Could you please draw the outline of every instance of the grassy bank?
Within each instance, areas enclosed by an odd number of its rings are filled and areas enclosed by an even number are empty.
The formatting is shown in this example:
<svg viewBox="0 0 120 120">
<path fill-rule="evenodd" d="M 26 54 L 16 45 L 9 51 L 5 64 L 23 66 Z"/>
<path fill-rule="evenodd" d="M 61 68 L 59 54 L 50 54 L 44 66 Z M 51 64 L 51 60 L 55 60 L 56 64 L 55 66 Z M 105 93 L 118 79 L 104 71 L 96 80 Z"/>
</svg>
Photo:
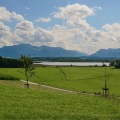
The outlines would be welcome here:
<svg viewBox="0 0 120 120">
<path fill-rule="evenodd" d="M 33 85 L 30 86 L 30 89 L 26 89 L 23 87 L 23 83 L 19 81 L 2 81 L 1 79 L 0 84 L 0 112 L 0 116 L 1 120 L 36 120 L 86 120 L 116 120 L 120 119 L 120 100 L 118 99 L 106 99 L 102 97 L 74 94 L 56 91 L 50 89 L 46 89 L 39 86 Z"/>
<path fill-rule="evenodd" d="M 105 67 L 61 67 L 55 68 L 57 67 L 52 67 L 46 66 L 48 67 L 37 67 L 35 70 L 36 76 L 38 77 L 34 77 L 30 78 L 30 81 L 37 82 L 37 83 L 44 84 L 56 87 L 70 90 L 74 90 L 80 92 L 89 92 L 87 93 L 101 92 L 102 94 L 102 88 L 104 87 L 105 73 Z M 110 95 L 113 95 L 120 96 L 120 71 L 119 69 L 115 69 L 111 67 L 107 67 L 106 72 L 107 76 L 108 74 L 107 81 L 107 85 L 109 89 Z M 21 71 L 20 69 L 12 68 L 6 69 L 8 68 L 2 68 L 1 70 L 0 68 L 0 73 L 1 73 L 14 76 L 17 77 L 19 76 L 20 79 L 25 79 L 25 76 L 21 73 L 19 72 Z"/>
</svg>

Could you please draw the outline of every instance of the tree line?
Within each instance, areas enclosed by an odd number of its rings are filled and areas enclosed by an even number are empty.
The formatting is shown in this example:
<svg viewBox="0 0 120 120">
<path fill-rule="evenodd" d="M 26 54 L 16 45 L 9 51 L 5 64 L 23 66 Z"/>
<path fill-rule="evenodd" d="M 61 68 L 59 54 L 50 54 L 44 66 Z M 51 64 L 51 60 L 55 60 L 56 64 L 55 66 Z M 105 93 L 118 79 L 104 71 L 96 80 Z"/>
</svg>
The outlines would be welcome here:
<svg viewBox="0 0 120 120">
<path fill-rule="evenodd" d="M 23 67 L 23 62 L 21 60 L 17 59 L 9 58 L 5 58 L 1 56 L 0 57 L 0 68 L 16 68 Z"/>
<path fill-rule="evenodd" d="M 110 66 L 115 66 L 115 68 L 120 68 L 120 59 L 116 59 L 118 60 L 113 60 L 110 62 Z"/>
<path fill-rule="evenodd" d="M 34 61 L 44 61 L 57 62 L 110 62 L 111 59 L 107 58 L 103 58 L 91 57 L 92 58 L 88 57 L 32 57 Z"/>
<path fill-rule="evenodd" d="M 120 59 L 110 60 L 107 59 L 107 60 L 91 59 L 84 58 L 72 57 L 32 57 L 34 58 L 30 58 L 33 59 L 35 61 L 45 61 L 60 62 L 87 62 L 91 61 L 95 62 L 93 61 L 98 62 L 104 62 L 102 61 L 110 62 L 110 66 L 115 66 L 115 68 L 120 68 Z M 0 56 L 0 68 L 19 68 L 24 67 L 24 65 L 23 61 L 22 61 L 19 59 L 7 58 Z"/>
</svg>

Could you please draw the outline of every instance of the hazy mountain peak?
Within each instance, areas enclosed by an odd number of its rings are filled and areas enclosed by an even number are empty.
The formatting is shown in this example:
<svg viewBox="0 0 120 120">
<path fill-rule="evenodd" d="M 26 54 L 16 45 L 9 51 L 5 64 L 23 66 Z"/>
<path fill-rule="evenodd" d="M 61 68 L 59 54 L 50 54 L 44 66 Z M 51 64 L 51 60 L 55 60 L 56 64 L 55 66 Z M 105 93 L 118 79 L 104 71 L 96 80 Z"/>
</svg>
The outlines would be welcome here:
<svg viewBox="0 0 120 120">
<path fill-rule="evenodd" d="M 107 57 L 111 57 L 120 58 L 120 48 L 116 49 L 118 48 L 112 49 L 114 48 L 111 48 L 107 49 L 101 49 L 99 50 L 95 53 L 90 56 L 96 56 L 106 58 Z"/>
<path fill-rule="evenodd" d="M 21 54 L 28 55 L 36 57 L 36 56 L 47 57 L 75 57 L 86 56 L 86 54 L 84 53 L 72 50 L 67 50 L 59 47 L 55 47 L 41 46 L 42 47 L 33 46 L 29 44 L 17 44 L 19 45 L 7 46 L 6 46 L 2 48 L 0 48 L 0 56 L 9 57 L 15 58 L 19 58 Z"/>
</svg>

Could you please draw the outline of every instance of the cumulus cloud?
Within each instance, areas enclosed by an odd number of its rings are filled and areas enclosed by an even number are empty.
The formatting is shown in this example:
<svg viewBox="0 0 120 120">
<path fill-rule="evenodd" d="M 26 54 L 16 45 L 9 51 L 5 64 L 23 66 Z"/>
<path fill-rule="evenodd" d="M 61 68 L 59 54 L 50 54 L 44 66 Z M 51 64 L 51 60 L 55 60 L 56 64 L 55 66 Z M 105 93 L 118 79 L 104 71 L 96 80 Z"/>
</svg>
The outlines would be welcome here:
<svg viewBox="0 0 120 120">
<path fill-rule="evenodd" d="M 18 14 L 15 13 L 17 12 L 9 12 L 8 9 L 7 11 L 5 7 L 0 7 L 0 20 L 5 21 L 9 21 L 10 23 L 11 19 L 19 20 L 18 21 L 24 20 L 24 17 L 22 15 Z"/>
<path fill-rule="evenodd" d="M 87 17 L 91 15 L 94 15 L 94 13 L 93 9 L 90 8 L 85 5 L 81 5 L 76 3 L 76 4 L 65 6 L 67 7 L 61 7 L 59 8 L 59 12 L 54 13 L 54 17 L 57 18 L 67 19 L 76 18 L 81 18 L 82 19 Z"/>
<path fill-rule="evenodd" d="M 53 14 L 55 18 L 64 19 L 66 19 L 66 22 L 68 26 L 78 27 L 82 29 L 80 30 L 84 30 L 89 29 L 90 25 L 86 22 L 86 18 L 89 16 L 95 15 L 94 10 L 95 9 L 89 8 L 89 7 L 85 5 L 81 5 L 76 3 L 76 4 L 65 6 L 67 7 L 61 7 L 59 8 L 59 12 L 57 12 Z"/>
<path fill-rule="evenodd" d="M 87 17 L 95 14 L 94 11 L 94 9 L 90 8 L 85 5 L 75 4 L 71 5 L 69 5 L 65 7 L 61 7 L 59 8 L 59 12 L 57 12 L 53 14 L 55 18 L 64 19 L 66 19 L 67 26 L 65 27 L 64 28 L 57 25 L 58 26 L 54 26 L 54 29 L 56 29 L 52 31 L 55 37 L 56 43 L 56 44 L 59 43 L 59 45 L 63 46 L 68 49 L 76 49 L 83 52 L 87 52 L 87 54 L 89 50 L 87 49 L 88 47 L 86 46 L 89 45 L 90 47 L 90 42 L 97 41 L 99 40 L 95 39 L 93 41 L 93 35 L 95 36 L 93 32 L 94 30 L 94 28 L 89 25 L 86 21 L 86 19 Z M 87 44 L 85 45 L 82 44 Z M 83 47 L 84 45 L 84 49 L 83 48 Z M 86 51 L 82 51 L 84 50 L 85 50 Z"/>
<path fill-rule="evenodd" d="M 8 28 L 8 31 L 9 35 L 6 35 L 6 38 L 4 37 L 2 37 L 2 40 L 5 40 L 5 38 L 7 43 L 7 39 L 9 38 L 9 44 L 16 43 L 20 43 L 20 42 L 24 43 L 28 43 L 36 45 L 44 45 L 55 46 L 59 46 L 68 49 L 75 49 L 81 51 L 83 47 L 80 46 L 86 41 L 86 44 L 89 44 L 88 39 L 91 38 L 90 40 L 93 38 L 87 34 L 89 33 L 86 32 L 86 36 L 85 33 L 85 31 L 90 31 L 91 29 L 91 32 L 93 28 L 89 26 L 85 19 L 87 16 L 95 14 L 94 13 L 94 11 L 90 8 L 84 5 L 75 4 L 73 5 L 69 5 L 65 7 L 59 8 L 59 12 L 55 13 L 54 16 L 54 17 L 67 20 L 67 26 L 55 25 L 52 29 L 46 30 L 38 27 L 36 28 L 32 22 L 25 20 L 20 21 L 22 22 L 17 23 L 15 30 L 12 34 L 10 31 L 10 28 L 6 26 L 6 32 Z M 42 22 L 47 22 L 51 20 L 50 18 L 44 19 L 46 18 L 40 18 L 42 19 L 38 19 Z M 10 15 L 6 15 L 9 16 L 9 19 L 7 17 L 6 20 L 9 20 L 12 18 L 10 17 L 13 12 L 11 14 L 10 12 L 6 10 Z M 14 18 L 16 19 L 15 16 L 15 12 L 14 14 Z M 61 15 L 61 14 L 63 14 L 62 18 Z M 87 51 L 86 49 L 85 53 Z M 89 34 L 91 34 L 90 32 Z M 77 27 L 78 26 L 80 27 Z"/>
<path fill-rule="evenodd" d="M 109 24 L 107 24 L 102 27 L 104 31 L 104 33 L 105 33 L 109 36 L 110 40 L 113 40 L 118 42 L 119 45 L 120 43 L 120 33 L 119 35 L 120 31 L 120 23 L 115 23 L 111 25 Z"/>
<path fill-rule="evenodd" d="M 16 19 L 14 20 L 20 21 L 24 20 L 23 16 L 18 14 L 15 13 L 17 12 L 12 12 L 11 14 L 11 18 Z"/>
<path fill-rule="evenodd" d="M 0 21 L 0 36 L 2 36 L 8 34 L 9 34 L 11 29 L 3 23 Z"/>
<path fill-rule="evenodd" d="M 11 31 L 10 27 L 6 26 L 3 22 L 0 22 L 0 47 L 8 45 L 10 45 L 22 43 L 27 43 L 35 45 L 38 45 L 36 46 L 46 44 L 49 42 L 52 42 L 54 39 L 51 32 L 49 31 L 38 27 L 36 28 L 32 22 L 25 20 L 23 22 L 22 20 L 19 24 L 18 22 L 15 29 L 15 31 L 11 32 Z"/>
<path fill-rule="evenodd" d="M 26 20 L 24 21 L 23 21 L 19 23 L 16 25 L 16 29 L 20 29 L 24 31 L 26 30 L 27 32 L 27 30 L 30 31 L 35 28 L 34 27 L 34 26 L 32 22 Z"/>
<path fill-rule="evenodd" d="M 65 26 L 55 25 L 52 30 L 52 32 L 54 36 L 55 41 L 49 44 L 52 46 L 58 46 L 63 47 L 67 49 L 77 50 L 80 51 L 85 52 L 89 54 L 93 53 L 98 50 L 100 49 L 115 48 L 119 47 L 120 45 L 120 35 L 115 32 L 116 31 L 110 32 L 112 31 L 98 30 L 94 29 L 96 28 L 90 27 L 83 30 L 80 29 L 82 28 L 76 27 L 78 28 L 74 27 Z M 113 26 L 111 29 L 115 29 Z"/>
<path fill-rule="evenodd" d="M 98 30 L 91 26 L 90 25 L 86 20 L 86 18 L 90 16 L 95 15 L 95 11 L 100 9 L 102 8 L 98 7 L 91 8 L 85 5 L 81 5 L 76 3 L 77 4 L 69 5 L 65 6 L 67 7 L 60 7 L 57 12 L 54 13 L 53 16 L 56 19 L 66 20 L 66 24 L 64 26 L 57 24 L 47 30 L 48 29 L 43 29 L 39 27 L 35 27 L 33 23 L 33 22 L 26 20 L 20 15 L 14 12 L 10 12 L 3 7 L 0 7 L 0 46 L 10 45 L 14 44 L 23 43 L 27 43 L 38 46 L 43 45 L 52 46 L 56 47 L 57 46 L 62 47 L 66 49 L 79 50 L 77 51 L 85 52 L 89 54 L 93 53 L 98 50 L 102 48 L 116 48 L 120 46 L 120 23 L 115 23 L 111 25 L 109 24 L 104 25 L 101 30 Z M 11 19 L 20 20 L 16 25 L 14 31 L 9 28 L 3 21 L 11 21 Z M 50 22 L 51 20 L 49 17 L 47 18 L 39 18 L 35 21 L 37 22 Z"/>
<path fill-rule="evenodd" d="M 102 28 L 107 31 L 111 31 L 120 32 L 120 23 L 115 23 L 111 25 L 109 24 L 104 25 Z"/>
<path fill-rule="evenodd" d="M 13 32 L 16 34 L 24 40 L 24 42 L 29 43 L 29 42 L 33 43 L 38 42 L 36 43 L 40 42 L 44 42 L 43 43 L 47 42 L 51 42 L 53 39 L 51 32 L 48 31 L 44 29 L 40 28 L 35 28 L 32 22 L 26 20 L 24 21 L 23 21 L 17 24 L 16 26 L 16 30 Z"/>
<path fill-rule="evenodd" d="M 15 34 L 10 31 L 11 29 L 2 22 L 0 22 L 0 47 L 8 45 L 12 45 L 18 43 L 22 40 L 21 39 L 21 38 Z M 19 42 L 18 42 L 18 41 L 19 41 Z"/>
<path fill-rule="evenodd" d="M 118 24 L 110 25 L 106 24 L 108 25 L 103 26 L 103 30 L 97 30 L 89 24 L 87 23 L 86 18 L 90 16 L 95 15 L 95 11 L 97 10 L 101 10 L 103 8 L 99 7 L 89 8 L 88 6 L 84 5 L 76 4 L 72 4 L 74 5 L 69 5 L 65 7 L 60 7 L 58 12 L 57 12 L 52 15 L 56 18 L 62 19 L 66 19 L 66 21 L 67 25 L 65 29 L 63 29 L 59 26 L 53 28 L 57 29 L 53 31 L 53 32 L 55 36 L 56 44 L 59 43 L 62 47 L 62 44 L 65 48 L 70 49 L 75 49 L 79 51 L 85 52 L 90 54 L 102 48 L 110 48 L 119 47 L 120 43 L 119 44 L 120 35 L 117 34 L 116 31 L 120 31 L 119 25 Z M 63 45 L 62 43 L 63 41 Z"/>
<path fill-rule="evenodd" d="M 0 22 L 0 46 L 7 45 L 5 44 L 9 43 L 8 39 L 7 38 L 10 34 L 10 28 L 7 26 L 3 24 L 5 23 Z"/>
<path fill-rule="evenodd" d="M 82 19 L 77 18 L 79 19 L 73 19 L 75 20 L 71 19 L 67 20 L 67 25 L 69 26 L 78 27 L 82 30 L 85 30 L 90 28 L 89 24 L 87 23 L 85 19 L 84 20 Z"/>
<path fill-rule="evenodd" d="M 34 21 L 36 22 L 50 22 L 51 20 L 51 18 L 47 17 L 49 18 L 39 18 Z"/>
<path fill-rule="evenodd" d="M 53 40 L 53 36 L 52 36 L 51 32 L 48 31 L 41 28 L 35 28 L 33 23 L 29 21 L 25 20 L 24 19 L 21 14 L 16 14 L 16 12 L 12 11 L 14 12 L 10 12 L 4 7 L 0 7 L 0 44 L 1 48 L 3 46 L 16 44 L 21 43 L 25 43 L 36 44 L 38 45 L 44 43 L 44 44 Z M 18 21 L 21 21 L 19 22 L 18 22 L 15 28 L 15 31 L 11 32 L 11 31 L 10 27 L 9 27 L 2 22 L 8 21 L 9 22 L 13 19 L 14 19 Z"/>
<path fill-rule="evenodd" d="M 51 32 L 41 28 L 37 28 L 34 33 L 35 40 L 42 42 L 52 42 L 53 41 L 53 37 Z"/>
</svg>

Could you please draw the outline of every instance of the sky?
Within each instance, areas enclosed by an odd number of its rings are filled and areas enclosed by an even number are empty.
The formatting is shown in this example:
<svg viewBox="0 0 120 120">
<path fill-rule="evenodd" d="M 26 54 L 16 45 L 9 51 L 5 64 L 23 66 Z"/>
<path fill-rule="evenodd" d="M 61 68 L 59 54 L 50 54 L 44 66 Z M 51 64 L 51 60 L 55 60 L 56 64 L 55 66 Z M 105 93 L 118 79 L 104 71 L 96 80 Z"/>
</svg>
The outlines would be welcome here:
<svg viewBox="0 0 120 120">
<path fill-rule="evenodd" d="M 88 54 L 92 54 L 99 50 L 99 49 L 120 48 L 120 12 L 119 14 L 120 8 L 120 0 L 63 0 L 0 0 L 0 47 L 16 45 L 21 43 L 34 45 L 35 46 L 40 46 L 44 45 L 52 47 L 61 47 L 68 50 L 74 50 Z"/>
</svg>

